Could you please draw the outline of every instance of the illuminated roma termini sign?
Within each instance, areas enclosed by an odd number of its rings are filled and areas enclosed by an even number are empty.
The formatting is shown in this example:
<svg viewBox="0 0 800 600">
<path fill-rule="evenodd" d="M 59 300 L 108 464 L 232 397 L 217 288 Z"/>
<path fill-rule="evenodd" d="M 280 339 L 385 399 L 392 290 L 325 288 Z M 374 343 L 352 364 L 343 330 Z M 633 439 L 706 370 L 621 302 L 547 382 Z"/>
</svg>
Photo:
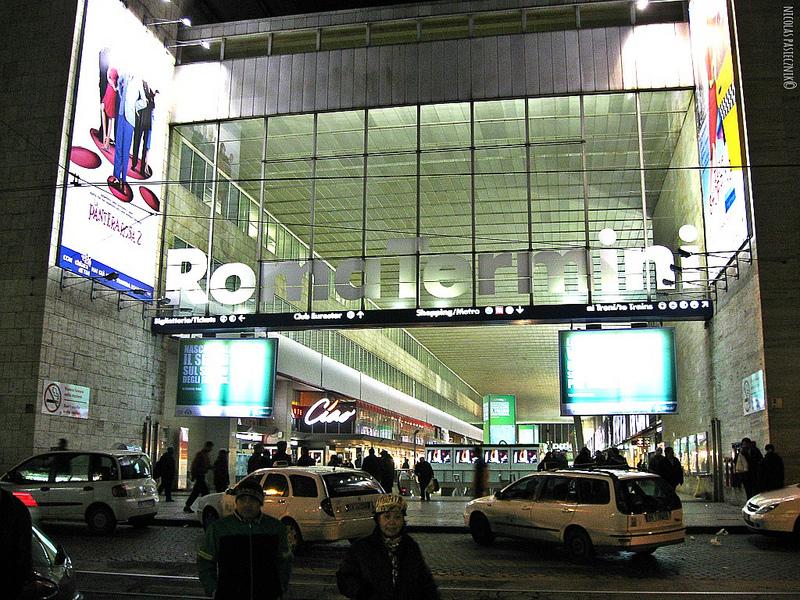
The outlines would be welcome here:
<svg viewBox="0 0 800 600">
<path fill-rule="evenodd" d="M 657 290 L 675 290 L 675 271 L 680 270 L 684 276 L 683 288 L 702 287 L 702 270 L 696 256 L 680 259 L 677 268 L 675 257 L 669 248 L 657 245 L 626 249 L 604 248 L 591 252 L 581 249 L 487 253 L 476 253 L 477 273 L 469 256 L 460 254 L 429 254 L 419 257 L 415 252 L 428 246 L 425 238 L 389 240 L 386 257 L 348 258 L 339 262 L 335 268 L 326 260 L 260 262 L 258 274 L 245 263 L 229 263 L 218 266 L 207 279 L 208 256 L 202 251 L 195 248 L 168 249 L 165 288 L 167 297 L 174 306 L 204 306 L 212 300 L 222 306 L 238 306 L 250 301 L 258 289 L 260 302 L 268 306 L 273 304 L 279 283 L 284 283 L 282 297 L 289 302 L 299 302 L 308 288 L 308 276 L 313 277 L 312 301 L 336 300 L 332 293 L 344 300 L 387 300 L 387 288 L 396 291 L 396 299 L 412 299 L 418 296 L 418 283 L 434 298 L 457 302 L 470 297 L 474 286 L 479 297 L 495 296 L 498 269 L 511 269 L 516 275 L 516 294 L 533 293 L 533 273 L 537 266 L 543 266 L 547 274 L 548 292 L 558 295 L 566 293 L 568 270 L 573 273 L 572 279 L 576 294 L 585 294 L 589 287 L 590 276 L 587 262 L 595 266 L 591 276 L 603 294 L 612 295 L 640 292 L 645 289 L 648 263 L 653 265 Z M 681 246 L 687 253 L 697 252 L 697 246 Z M 624 282 L 624 292 L 620 290 L 620 282 Z"/>
</svg>

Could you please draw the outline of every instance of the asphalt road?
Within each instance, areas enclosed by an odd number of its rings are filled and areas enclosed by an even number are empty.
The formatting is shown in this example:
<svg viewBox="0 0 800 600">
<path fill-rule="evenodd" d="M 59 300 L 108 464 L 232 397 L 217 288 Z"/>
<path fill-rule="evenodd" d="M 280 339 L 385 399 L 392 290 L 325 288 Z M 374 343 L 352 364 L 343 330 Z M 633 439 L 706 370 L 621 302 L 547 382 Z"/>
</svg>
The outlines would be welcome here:
<svg viewBox="0 0 800 600">
<path fill-rule="evenodd" d="M 468 534 L 438 533 L 414 533 L 445 599 L 498 598 L 541 599 L 630 598 L 631 593 L 662 598 L 800 598 L 800 543 L 750 534 L 719 536 L 715 545 L 710 534 L 690 536 L 684 545 L 659 548 L 651 558 L 624 553 L 601 555 L 585 563 L 574 563 L 557 547 L 499 539 L 489 549 L 475 545 Z M 89 600 L 128 598 L 203 598 L 202 590 L 196 578 L 193 555 L 202 530 L 197 528 L 153 527 L 142 530 L 121 526 L 109 537 L 90 536 L 82 525 L 47 525 L 43 529 L 67 550 L 78 572 L 78 584 Z M 337 598 L 334 573 L 348 548 L 346 541 L 333 544 L 312 546 L 306 554 L 294 558 L 291 594 L 292 600 Z"/>
</svg>

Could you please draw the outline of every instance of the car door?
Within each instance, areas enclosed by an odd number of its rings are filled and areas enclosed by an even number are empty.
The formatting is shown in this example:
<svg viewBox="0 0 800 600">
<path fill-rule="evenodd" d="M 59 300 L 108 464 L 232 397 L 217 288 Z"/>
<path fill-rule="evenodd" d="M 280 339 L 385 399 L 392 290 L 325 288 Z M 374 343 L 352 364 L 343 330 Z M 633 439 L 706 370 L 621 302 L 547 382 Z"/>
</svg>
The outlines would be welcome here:
<svg viewBox="0 0 800 600">
<path fill-rule="evenodd" d="M 507 487 L 497 494 L 491 508 L 490 523 L 493 530 L 498 534 L 516 537 L 530 537 L 534 536 L 531 525 L 530 512 L 532 503 L 536 495 L 536 491 L 540 482 L 544 480 L 544 477 L 534 475 L 520 480 Z"/>
<path fill-rule="evenodd" d="M 53 467 L 53 454 L 42 454 L 30 458 L 6 474 L 3 480 L 14 485 L 12 490 L 29 493 L 39 506 L 38 511 L 41 519 L 50 519 L 50 502 L 51 478 Z"/>
<path fill-rule="evenodd" d="M 289 486 L 287 478 L 283 473 L 269 473 L 262 484 L 265 495 L 262 511 L 266 514 L 279 520 L 287 514 L 288 507 L 287 502 L 289 495 Z"/>
<path fill-rule="evenodd" d="M 54 460 L 48 501 L 50 508 L 51 519 L 79 520 L 84 518 L 86 510 L 94 498 L 94 487 L 90 479 L 90 471 L 91 455 L 87 453 L 72 453 L 60 452 L 54 454 Z"/>
<path fill-rule="evenodd" d="M 530 521 L 533 533 L 537 538 L 549 541 L 560 541 L 562 532 L 573 519 L 577 504 L 577 478 L 567 475 L 548 475 L 543 483 L 537 497 L 530 510 Z"/>
</svg>

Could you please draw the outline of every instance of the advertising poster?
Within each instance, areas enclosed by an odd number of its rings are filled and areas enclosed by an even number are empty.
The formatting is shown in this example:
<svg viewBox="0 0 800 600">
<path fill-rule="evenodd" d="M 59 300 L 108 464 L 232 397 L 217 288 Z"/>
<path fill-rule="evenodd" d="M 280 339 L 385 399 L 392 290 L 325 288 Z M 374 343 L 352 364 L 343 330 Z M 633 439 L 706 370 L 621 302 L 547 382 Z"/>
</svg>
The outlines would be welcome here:
<svg viewBox="0 0 800 600">
<path fill-rule="evenodd" d="M 142 300 L 152 300 L 156 273 L 157 244 L 162 214 L 160 191 L 168 117 L 169 89 L 175 63 L 161 42 L 119 2 L 104 0 L 88 0 L 68 170 L 70 174 L 61 226 L 58 266 L 82 276 L 99 279 L 105 285 Z"/>
<path fill-rule="evenodd" d="M 177 416 L 249 417 L 266 418 L 272 416 L 277 358 L 277 339 L 182 339 L 180 343 L 176 412 Z"/>
<path fill-rule="evenodd" d="M 484 417 L 484 442 L 491 444 L 505 443 L 510 444 L 516 443 L 516 414 L 515 407 L 517 398 L 513 395 L 491 394 L 483 397 Z"/>
<path fill-rule="evenodd" d="M 760 370 L 742 379 L 742 390 L 743 414 L 748 415 L 765 409 L 765 398 L 763 374 L 763 370 Z"/>
<path fill-rule="evenodd" d="M 64 416 L 83 419 L 88 419 L 89 413 L 90 388 L 81 386 L 45 380 L 43 389 L 41 413 L 56 416 Z"/>
<path fill-rule="evenodd" d="M 746 241 L 748 234 L 742 165 L 742 146 L 740 138 L 738 108 L 726 0 L 691 0 L 690 5 L 690 27 L 696 87 L 696 113 L 703 209 L 705 224 L 707 252 L 722 252 L 720 256 L 708 256 L 710 278 L 716 277 L 731 255 Z"/>
</svg>

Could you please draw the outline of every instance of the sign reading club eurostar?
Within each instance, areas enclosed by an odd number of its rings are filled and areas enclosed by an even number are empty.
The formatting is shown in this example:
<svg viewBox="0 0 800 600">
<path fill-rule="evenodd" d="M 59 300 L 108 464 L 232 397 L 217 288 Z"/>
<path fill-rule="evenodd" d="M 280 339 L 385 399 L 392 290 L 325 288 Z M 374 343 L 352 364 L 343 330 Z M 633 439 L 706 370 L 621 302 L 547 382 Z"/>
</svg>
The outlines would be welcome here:
<svg viewBox="0 0 800 600">
<path fill-rule="evenodd" d="M 572 271 L 571 283 L 578 294 L 585 296 L 588 288 L 587 253 L 583 248 L 554 251 L 476 253 L 477 273 L 466 256 L 450 254 L 415 256 L 413 249 L 425 247 L 424 237 L 390 241 L 387 249 L 393 256 L 368 258 L 350 258 L 340 261 L 335 269 L 324 260 L 261 262 L 258 274 L 246 263 L 223 263 L 207 277 L 208 258 L 203 251 L 193 248 L 168 250 L 165 287 L 171 306 L 202 308 L 206 315 L 154 318 L 154 331 L 165 333 L 217 329 L 343 327 L 398 326 L 433 324 L 501 323 L 510 321 L 545 322 L 621 320 L 709 319 L 713 311 L 710 300 L 680 299 L 660 302 L 628 301 L 586 304 L 514 305 L 456 306 L 460 298 L 472 302 L 473 276 L 477 295 L 490 298 L 496 294 L 498 269 L 512 270 L 516 275 L 516 294 L 523 296 L 533 293 L 533 272 L 539 264 L 546 269 L 549 294 L 565 295 L 568 271 Z M 619 297 L 644 290 L 648 263 L 653 264 L 659 291 L 674 290 L 675 270 L 683 272 L 684 288 L 700 288 L 703 272 L 695 256 L 681 259 L 678 267 L 671 249 L 656 245 L 645 248 L 627 248 L 620 257 L 618 249 L 606 248 L 596 251 L 599 267 L 591 274 L 604 294 Z M 313 302 L 335 303 L 338 297 L 344 300 L 387 301 L 387 290 L 395 290 L 398 301 L 417 298 L 417 280 L 430 296 L 447 302 L 447 307 L 358 310 L 345 309 L 287 313 L 239 313 L 235 311 L 258 294 L 260 306 L 273 306 L 279 289 L 283 300 L 299 302 L 308 286 L 308 276 L 312 277 L 311 293 Z M 681 246 L 689 252 L 698 252 L 695 246 Z M 626 291 L 619 289 L 622 280 Z"/>
</svg>

